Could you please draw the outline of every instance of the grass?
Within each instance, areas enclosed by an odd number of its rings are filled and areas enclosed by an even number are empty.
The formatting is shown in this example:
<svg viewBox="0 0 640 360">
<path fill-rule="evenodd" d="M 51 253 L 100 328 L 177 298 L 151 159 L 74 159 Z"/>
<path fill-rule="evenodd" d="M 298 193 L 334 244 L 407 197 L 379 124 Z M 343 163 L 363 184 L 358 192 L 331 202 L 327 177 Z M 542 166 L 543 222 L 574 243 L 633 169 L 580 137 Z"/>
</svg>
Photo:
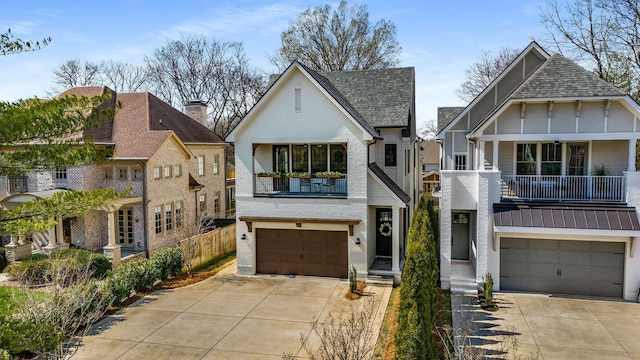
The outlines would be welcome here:
<svg viewBox="0 0 640 360">
<path fill-rule="evenodd" d="M 394 338 L 397 327 L 397 319 L 400 300 L 400 288 L 396 287 L 392 291 L 388 305 L 385 314 L 376 346 L 374 352 L 374 359 L 388 360 L 393 359 L 395 350 L 394 345 Z"/>
</svg>

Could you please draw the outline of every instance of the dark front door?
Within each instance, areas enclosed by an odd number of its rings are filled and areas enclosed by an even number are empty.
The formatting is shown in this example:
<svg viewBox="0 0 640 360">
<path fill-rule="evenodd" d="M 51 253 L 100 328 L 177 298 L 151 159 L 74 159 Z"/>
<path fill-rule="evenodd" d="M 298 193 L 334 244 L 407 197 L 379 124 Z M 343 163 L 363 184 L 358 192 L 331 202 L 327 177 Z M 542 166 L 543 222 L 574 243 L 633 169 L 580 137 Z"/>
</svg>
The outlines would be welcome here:
<svg viewBox="0 0 640 360">
<path fill-rule="evenodd" d="M 469 249 L 470 245 L 469 240 L 469 223 L 470 213 L 455 213 L 453 216 L 453 220 L 451 237 L 452 245 L 452 259 L 463 260 L 469 260 Z"/>
<path fill-rule="evenodd" d="M 376 256 L 392 257 L 392 213 L 391 209 L 379 208 L 376 211 Z"/>
</svg>

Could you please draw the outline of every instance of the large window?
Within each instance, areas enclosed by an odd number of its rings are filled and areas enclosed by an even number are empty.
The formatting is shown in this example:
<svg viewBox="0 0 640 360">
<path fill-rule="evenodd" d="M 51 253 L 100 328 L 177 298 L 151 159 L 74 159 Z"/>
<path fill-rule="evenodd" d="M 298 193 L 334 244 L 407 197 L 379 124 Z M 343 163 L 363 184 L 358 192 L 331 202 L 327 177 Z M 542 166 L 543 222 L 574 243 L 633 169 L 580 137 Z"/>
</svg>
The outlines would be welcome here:
<svg viewBox="0 0 640 360">
<path fill-rule="evenodd" d="M 170 203 L 165 205 L 165 221 L 166 229 L 167 231 L 172 230 L 173 226 L 172 215 L 172 204 Z"/>
<path fill-rule="evenodd" d="M 214 198 L 214 214 L 217 215 L 220 213 L 220 192 L 216 192 Z"/>
<path fill-rule="evenodd" d="M 567 174 L 577 176 L 585 176 L 586 160 L 586 154 L 587 144 L 576 144 L 574 145 L 568 145 L 568 168 Z"/>
<path fill-rule="evenodd" d="M 561 175 L 562 159 L 562 147 L 560 143 L 546 143 L 542 145 L 541 173 L 541 175 Z"/>
<path fill-rule="evenodd" d="M 155 222 L 155 233 L 158 234 L 162 233 L 163 230 L 162 225 L 162 207 L 160 206 L 156 206 L 155 208 L 154 206 Z"/>
<path fill-rule="evenodd" d="M 331 171 L 336 171 L 342 173 L 347 173 L 347 157 L 346 144 L 330 144 L 330 159 Z"/>
<path fill-rule="evenodd" d="M 317 172 L 323 172 L 328 170 L 327 151 L 327 146 L 328 145 L 324 144 L 311 145 L 311 173 L 313 174 Z"/>
<path fill-rule="evenodd" d="M 516 175 L 536 175 L 536 154 L 537 148 L 536 144 L 517 144 L 516 165 Z"/>
<path fill-rule="evenodd" d="M 395 144 L 385 144 L 385 149 L 384 147 L 385 155 L 385 166 L 396 166 L 397 164 L 397 145 Z"/>
<path fill-rule="evenodd" d="M 198 175 L 200 176 L 204 176 L 205 174 L 205 169 L 204 156 L 198 156 Z"/>
<path fill-rule="evenodd" d="M 292 145 L 292 172 L 309 172 L 308 151 L 308 145 Z"/>
<path fill-rule="evenodd" d="M 455 155 L 455 170 L 467 170 L 466 157 L 466 155 L 462 154 L 458 154 L 460 155 Z"/>
</svg>

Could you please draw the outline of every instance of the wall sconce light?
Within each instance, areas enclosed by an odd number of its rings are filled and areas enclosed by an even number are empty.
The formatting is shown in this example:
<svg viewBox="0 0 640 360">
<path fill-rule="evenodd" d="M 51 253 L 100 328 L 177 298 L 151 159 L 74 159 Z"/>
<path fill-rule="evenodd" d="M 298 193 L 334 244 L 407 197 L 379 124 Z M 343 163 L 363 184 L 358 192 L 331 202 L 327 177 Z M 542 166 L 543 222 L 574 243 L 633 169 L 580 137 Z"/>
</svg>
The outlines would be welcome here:
<svg viewBox="0 0 640 360">
<path fill-rule="evenodd" d="M 135 217 L 135 222 L 138 223 L 139 223 L 140 220 L 139 217 Z"/>
<path fill-rule="evenodd" d="M 242 234 L 241 236 L 241 240 L 246 240 L 247 238 L 246 234 Z"/>
<path fill-rule="evenodd" d="M 555 144 L 557 145 L 561 143 L 560 142 L 559 140 L 555 140 L 554 143 Z"/>
<path fill-rule="evenodd" d="M 358 245 L 362 244 L 361 243 L 361 241 L 359 237 L 357 238 L 356 239 L 355 244 Z"/>
</svg>

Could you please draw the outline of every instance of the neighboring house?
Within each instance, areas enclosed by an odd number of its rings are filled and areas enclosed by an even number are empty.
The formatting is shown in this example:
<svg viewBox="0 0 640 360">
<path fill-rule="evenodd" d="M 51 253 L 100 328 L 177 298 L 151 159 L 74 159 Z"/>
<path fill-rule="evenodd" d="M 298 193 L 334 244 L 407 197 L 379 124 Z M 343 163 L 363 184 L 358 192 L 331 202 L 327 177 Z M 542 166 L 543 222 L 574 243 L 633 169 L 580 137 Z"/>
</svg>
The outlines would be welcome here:
<svg viewBox="0 0 640 360">
<path fill-rule="evenodd" d="M 477 97 L 438 133 L 437 137 L 442 143 L 441 197 L 440 202 L 441 232 L 441 281 L 443 289 L 450 286 L 452 260 L 469 260 L 474 267 L 476 283 L 489 272 L 493 275 L 495 289 L 619 297 L 635 301 L 640 287 L 640 252 L 637 243 L 640 232 L 637 210 L 640 205 L 640 173 L 636 172 L 637 142 L 639 131 L 640 107 L 631 97 L 560 55 L 550 55 L 534 41 Z"/>
<path fill-rule="evenodd" d="M 432 194 L 439 189 L 440 183 L 440 177 L 439 173 L 440 163 L 440 145 L 434 140 L 425 140 L 420 143 L 421 172 L 422 184 L 422 192 L 425 193 Z"/>
<path fill-rule="evenodd" d="M 238 273 L 243 274 L 268 273 L 347 277 L 350 265 L 354 265 L 361 279 L 371 275 L 395 276 L 399 280 L 409 219 L 419 199 L 419 157 L 415 131 L 415 97 L 414 68 L 406 68 L 363 71 L 319 73 L 298 62 L 293 62 L 272 84 L 265 94 L 226 139 L 235 145 L 236 195 Z"/>
<path fill-rule="evenodd" d="M 113 158 L 103 164 L 61 169 L 45 172 L 32 173 L 19 177 L 5 177 L 0 180 L 0 205 L 5 208 L 13 208 L 22 202 L 36 198 L 50 196 L 56 191 L 105 188 L 113 188 L 119 191 L 132 187 L 130 196 L 76 218 L 58 219 L 58 225 L 48 233 L 33 235 L 34 247 L 43 246 L 45 251 L 70 245 L 96 252 L 103 252 L 118 261 L 122 253 L 151 252 L 174 245 L 185 236 L 183 228 L 195 218 L 206 218 L 226 217 L 225 143 L 202 124 L 206 118 L 206 105 L 198 102 L 186 104 L 187 112 L 200 121 L 192 119 L 149 93 L 127 93 L 117 94 L 112 91 L 113 96 L 105 106 L 112 106 L 117 102 L 121 104 L 113 118 L 106 121 L 98 128 L 87 131 L 83 136 L 92 136 L 97 144 L 114 148 Z M 105 87 L 81 87 L 68 90 L 60 95 L 95 96 L 111 91 Z M 21 243 L 30 251 L 29 241 L 14 238 L 8 248 Z"/>
</svg>

